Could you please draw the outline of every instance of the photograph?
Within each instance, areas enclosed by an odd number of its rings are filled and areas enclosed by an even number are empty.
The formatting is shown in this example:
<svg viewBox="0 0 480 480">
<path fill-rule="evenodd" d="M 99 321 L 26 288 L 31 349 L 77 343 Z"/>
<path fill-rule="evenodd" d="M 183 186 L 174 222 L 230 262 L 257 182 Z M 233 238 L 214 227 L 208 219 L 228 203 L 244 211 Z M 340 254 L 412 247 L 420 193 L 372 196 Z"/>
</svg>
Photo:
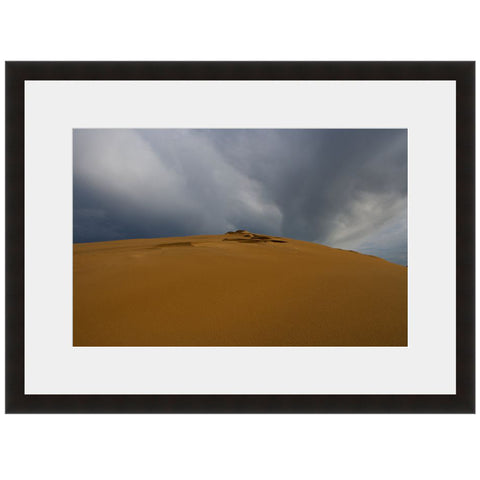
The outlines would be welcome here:
<svg viewBox="0 0 480 480">
<path fill-rule="evenodd" d="M 4 65 L 4 224 L 4 396 L 0 477 L 10 480 L 110 480 L 162 478 L 169 480 L 272 480 L 321 478 L 339 480 L 480 479 L 478 448 L 480 421 L 476 413 L 476 243 L 476 64 L 479 32 L 474 2 L 287 2 L 88 2 L 71 6 L 63 1 L 2 2 Z"/>
<path fill-rule="evenodd" d="M 474 226 L 474 62 L 14 62 L 6 63 L 6 409 L 7 413 L 474 413 Z"/>
<path fill-rule="evenodd" d="M 407 287 L 407 129 L 73 129 L 73 346 L 408 346 Z"/>
</svg>

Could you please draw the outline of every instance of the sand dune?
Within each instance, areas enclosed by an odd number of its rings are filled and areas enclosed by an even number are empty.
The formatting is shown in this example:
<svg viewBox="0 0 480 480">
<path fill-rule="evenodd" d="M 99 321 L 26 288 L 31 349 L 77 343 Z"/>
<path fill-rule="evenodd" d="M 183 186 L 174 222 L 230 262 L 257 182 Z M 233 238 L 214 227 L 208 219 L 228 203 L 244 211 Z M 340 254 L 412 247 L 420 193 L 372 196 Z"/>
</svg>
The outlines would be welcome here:
<svg viewBox="0 0 480 480">
<path fill-rule="evenodd" d="M 73 342 L 75 346 L 405 346 L 407 342 L 407 268 L 370 256 L 302 241 L 256 234 L 240 230 L 222 235 L 144 239 L 77 244 L 73 246 L 74 272 L 73 277 L 74 293 Z"/>
</svg>

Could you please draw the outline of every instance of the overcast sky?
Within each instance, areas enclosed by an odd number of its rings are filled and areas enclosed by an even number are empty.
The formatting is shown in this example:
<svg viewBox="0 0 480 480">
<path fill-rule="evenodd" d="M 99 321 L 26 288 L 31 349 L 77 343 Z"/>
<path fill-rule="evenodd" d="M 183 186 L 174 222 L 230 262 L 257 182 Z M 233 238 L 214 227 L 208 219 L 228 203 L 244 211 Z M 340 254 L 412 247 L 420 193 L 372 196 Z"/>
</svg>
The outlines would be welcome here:
<svg viewBox="0 0 480 480">
<path fill-rule="evenodd" d="M 74 243 L 123 239 L 224 233 L 229 230 L 244 229 L 254 232 L 289 237 L 372 254 L 403 265 L 407 264 L 407 130 L 387 129 L 321 130 L 175 129 L 138 130 L 128 129 L 74 129 L 73 148 Z"/>
</svg>

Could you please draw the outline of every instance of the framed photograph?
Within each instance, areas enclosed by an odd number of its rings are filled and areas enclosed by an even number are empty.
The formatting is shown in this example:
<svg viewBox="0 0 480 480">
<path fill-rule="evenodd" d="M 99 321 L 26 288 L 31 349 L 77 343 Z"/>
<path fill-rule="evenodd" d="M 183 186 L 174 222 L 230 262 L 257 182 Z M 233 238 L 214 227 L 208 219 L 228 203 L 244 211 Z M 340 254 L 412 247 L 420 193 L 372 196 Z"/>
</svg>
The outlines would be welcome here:
<svg viewBox="0 0 480 480">
<path fill-rule="evenodd" d="M 475 165 L 474 157 L 475 69 L 474 62 L 6 62 L 6 412 L 15 413 L 473 413 L 475 405 L 474 365 Z"/>
</svg>

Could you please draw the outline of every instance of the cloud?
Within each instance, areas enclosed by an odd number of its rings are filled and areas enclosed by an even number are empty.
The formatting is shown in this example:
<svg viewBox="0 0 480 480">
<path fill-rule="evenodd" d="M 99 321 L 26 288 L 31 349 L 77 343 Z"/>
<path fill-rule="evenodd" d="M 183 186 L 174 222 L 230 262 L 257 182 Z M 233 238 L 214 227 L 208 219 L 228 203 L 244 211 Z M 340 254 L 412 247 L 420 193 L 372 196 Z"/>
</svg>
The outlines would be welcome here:
<svg viewBox="0 0 480 480">
<path fill-rule="evenodd" d="M 399 263 L 406 264 L 407 147 L 407 131 L 401 130 L 169 130 L 80 129 L 74 131 L 74 242 L 83 242 L 129 238 L 222 233 L 227 230 L 241 228 L 322 243 L 378 255 Z"/>
</svg>

